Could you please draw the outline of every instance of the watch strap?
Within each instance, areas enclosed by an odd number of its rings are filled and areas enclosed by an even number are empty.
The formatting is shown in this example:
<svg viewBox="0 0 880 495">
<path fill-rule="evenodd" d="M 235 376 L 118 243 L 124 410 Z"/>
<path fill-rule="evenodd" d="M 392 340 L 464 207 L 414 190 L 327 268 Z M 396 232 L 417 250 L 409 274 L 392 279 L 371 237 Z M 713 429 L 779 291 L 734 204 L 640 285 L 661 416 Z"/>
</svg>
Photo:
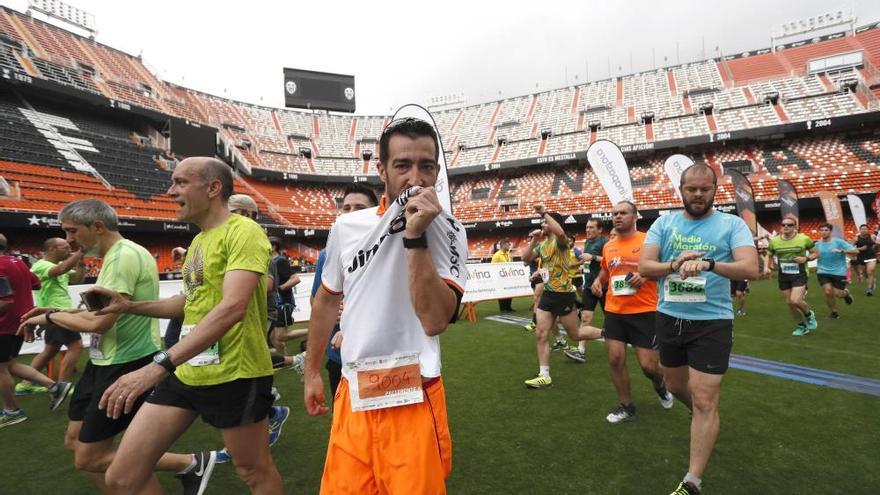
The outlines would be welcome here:
<svg viewBox="0 0 880 495">
<path fill-rule="evenodd" d="M 405 249 L 411 249 L 428 248 L 427 239 L 424 233 L 420 237 L 416 238 L 409 238 L 403 237 L 403 245 Z"/>
</svg>

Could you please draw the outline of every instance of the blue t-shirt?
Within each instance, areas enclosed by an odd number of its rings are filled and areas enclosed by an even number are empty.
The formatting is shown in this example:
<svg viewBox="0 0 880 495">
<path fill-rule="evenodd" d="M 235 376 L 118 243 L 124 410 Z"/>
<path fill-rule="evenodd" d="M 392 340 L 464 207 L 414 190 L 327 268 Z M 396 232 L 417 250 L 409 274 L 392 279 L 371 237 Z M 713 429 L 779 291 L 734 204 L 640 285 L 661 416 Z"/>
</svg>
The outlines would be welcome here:
<svg viewBox="0 0 880 495">
<path fill-rule="evenodd" d="M 316 264 L 314 278 L 311 293 L 312 297 L 315 297 L 321 285 L 323 267 L 326 259 L 326 254 L 325 250 L 321 250 Z M 327 345 L 326 354 L 328 359 L 336 363 L 341 363 L 341 356 L 340 351 L 334 348 L 330 343 L 334 335 L 341 329 L 337 323 L 334 328 L 330 336 L 330 340 Z"/>
<path fill-rule="evenodd" d="M 675 260 L 682 251 L 697 251 L 706 252 L 705 256 L 720 262 L 734 262 L 733 250 L 740 247 L 754 247 L 753 236 L 744 221 L 740 217 L 716 211 L 708 217 L 697 220 L 685 218 L 683 212 L 675 212 L 658 218 L 648 231 L 644 244 L 661 246 L 659 261 L 668 263 Z M 668 302 L 664 300 L 665 276 L 658 280 L 659 303 L 658 311 L 676 318 L 691 320 L 718 320 L 733 319 L 729 280 L 712 272 L 703 272 L 701 276 L 706 278 L 706 301 L 698 303 Z"/>
<path fill-rule="evenodd" d="M 818 274 L 841 276 L 845 276 L 847 268 L 847 260 L 845 252 L 833 252 L 834 248 L 844 251 L 856 249 L 853 245 L 840 238 L 833 237 L 827 241 L 818 240 L 815 244 L 819 254 L 817 270 Z"/>
</svg>

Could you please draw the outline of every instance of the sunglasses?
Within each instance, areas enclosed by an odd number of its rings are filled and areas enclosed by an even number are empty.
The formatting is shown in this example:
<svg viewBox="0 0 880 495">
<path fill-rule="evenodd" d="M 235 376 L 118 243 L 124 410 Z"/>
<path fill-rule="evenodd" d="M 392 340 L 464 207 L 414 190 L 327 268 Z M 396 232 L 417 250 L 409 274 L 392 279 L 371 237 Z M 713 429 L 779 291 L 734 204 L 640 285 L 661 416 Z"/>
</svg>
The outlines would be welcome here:
<svg viewBox="0 0 880 495">
<path fill-rule="evenodd" d="M 782 223 L 784 224 L 780 224 L 784 227 L 793 227 L 796 225 L 792 223 Z"/>
</svg>

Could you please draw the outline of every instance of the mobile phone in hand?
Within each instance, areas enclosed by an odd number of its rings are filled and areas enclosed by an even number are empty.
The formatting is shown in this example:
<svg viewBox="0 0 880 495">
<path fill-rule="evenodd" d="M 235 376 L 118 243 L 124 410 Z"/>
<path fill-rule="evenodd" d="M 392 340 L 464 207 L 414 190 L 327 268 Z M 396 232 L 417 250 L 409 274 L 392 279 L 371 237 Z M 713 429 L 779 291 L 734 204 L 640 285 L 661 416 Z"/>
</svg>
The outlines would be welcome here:
<svg viewBox="0 0 880 495">
<path fill-rule="evenodd" d="M 86 291 L 80 294 L 82 300 L 86 307 L 88 311 L 96 311 L 100 310 L 104 308 L 108 305 L 109 301 L 106 297 L 102 295 L 95 292 Z"/>
</svg>

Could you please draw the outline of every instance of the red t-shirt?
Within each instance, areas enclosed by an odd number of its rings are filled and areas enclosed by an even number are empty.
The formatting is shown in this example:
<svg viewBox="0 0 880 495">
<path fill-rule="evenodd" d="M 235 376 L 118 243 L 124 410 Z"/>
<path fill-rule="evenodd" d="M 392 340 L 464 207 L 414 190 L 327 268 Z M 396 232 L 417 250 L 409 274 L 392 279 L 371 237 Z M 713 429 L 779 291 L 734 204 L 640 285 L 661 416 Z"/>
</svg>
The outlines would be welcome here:
<svg viewBox="0 0 880 495">
<path fill-rule="evenodd" d="M 12 300 L 13 304 L 8 307 L 6 311 L 0 314 L 0 335 L 14 335 L 20 325 L 19 321 L 21 316 L 34 307 L 32 291 L 40 288 L 39 279 L 30 271 L 22 260 L 16 257 L 2 255 L 0 259 L 0 277 L 7 278 L 13 295 L 0 298 L 4 301 Z"/>
</svg>

